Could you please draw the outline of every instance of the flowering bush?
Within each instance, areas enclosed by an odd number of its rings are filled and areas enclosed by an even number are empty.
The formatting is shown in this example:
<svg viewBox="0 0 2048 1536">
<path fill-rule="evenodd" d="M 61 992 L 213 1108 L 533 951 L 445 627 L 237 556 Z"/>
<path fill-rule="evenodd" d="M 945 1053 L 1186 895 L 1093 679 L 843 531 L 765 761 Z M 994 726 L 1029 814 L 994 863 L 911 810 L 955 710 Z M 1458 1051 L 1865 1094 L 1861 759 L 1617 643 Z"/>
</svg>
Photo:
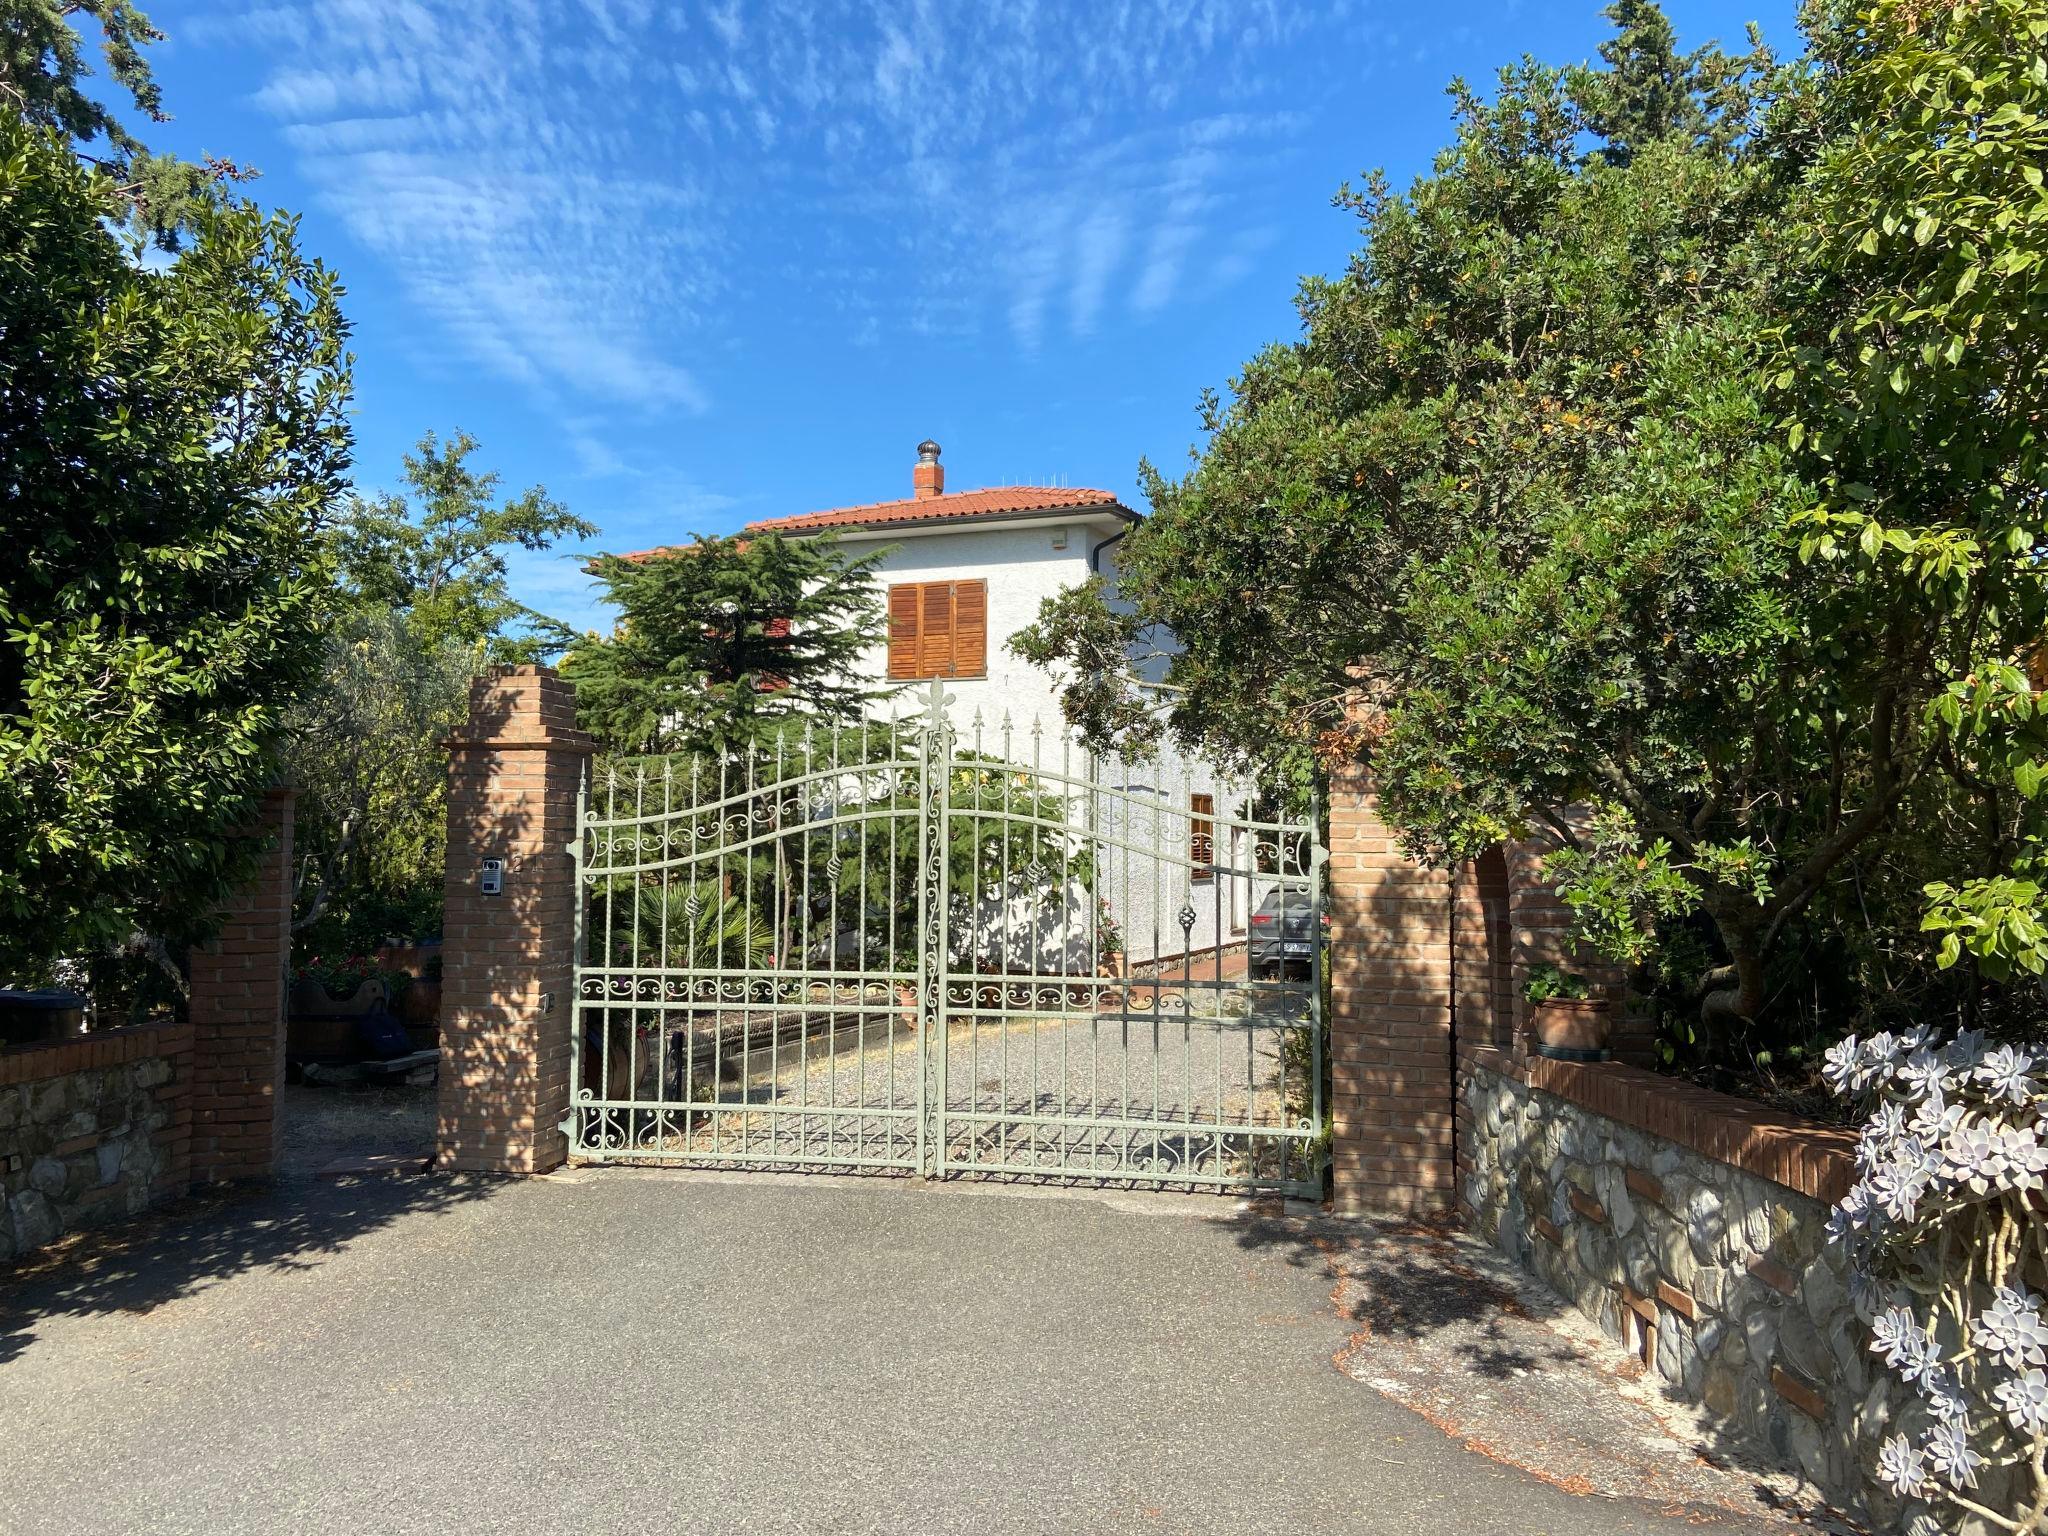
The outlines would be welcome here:
<svg viewBox="0 0 2048 1536">
<path fill-rule="evenodd" d="M 2013 1533 L 2048 1530 L 2048 1327 L 2042 1293 L 2048 1278 L 2048 1047 L 1988 1046 L 1982 1033 L 1966 1032 L 1945 1044 L 1920 1030 L 1844 1040 L 1826 1054 L 1825 1073 L 1836 1093 L 1872 1104 L 1858 1152 L 1859 1179 L 1831 1214 L 1829 1234 L 1850 1259 L 1857 1305 L 1873 1319 L 1871 1348 L 1918 1393 L 1926 1427 L 1893 1434 L 1880 1449 L 1877 1476 L 1905 1498 L 1945 1502 Z M 2002 1509 L 1985 1504 L 1981 1485 L 1992 1477 L 2012 1490 Z"/>
</svg>

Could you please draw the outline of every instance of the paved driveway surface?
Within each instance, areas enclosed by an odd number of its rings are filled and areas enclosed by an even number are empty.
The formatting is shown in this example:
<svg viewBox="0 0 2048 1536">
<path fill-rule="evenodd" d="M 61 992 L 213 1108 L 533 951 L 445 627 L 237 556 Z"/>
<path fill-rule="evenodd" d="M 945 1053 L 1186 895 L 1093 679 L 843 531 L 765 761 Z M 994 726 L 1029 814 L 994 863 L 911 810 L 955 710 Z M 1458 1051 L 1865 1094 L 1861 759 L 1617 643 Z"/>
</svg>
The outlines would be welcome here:
<svg viewBox="0 0 2048 1536">
<path fill-rule="evenodd" d="M 852 1532 L 1611 1533 L 1766 1528 L 1747 1519 L 1575 1496 L 1466 1449 L 1332 1366 L 1351 1329 L 1330 1305 L 1331 1280 L 1301 1222 L 1252 1218 L 1213 1198 L 1028 1192 L 971 1185 L 605 1170 L 517 1183 L 422 1178 L 305 1186 L 128 1230 L 87 1264 L 75 1258 L 0 1286 L 0 1531 L 13 1532 Z"/>
</svg>

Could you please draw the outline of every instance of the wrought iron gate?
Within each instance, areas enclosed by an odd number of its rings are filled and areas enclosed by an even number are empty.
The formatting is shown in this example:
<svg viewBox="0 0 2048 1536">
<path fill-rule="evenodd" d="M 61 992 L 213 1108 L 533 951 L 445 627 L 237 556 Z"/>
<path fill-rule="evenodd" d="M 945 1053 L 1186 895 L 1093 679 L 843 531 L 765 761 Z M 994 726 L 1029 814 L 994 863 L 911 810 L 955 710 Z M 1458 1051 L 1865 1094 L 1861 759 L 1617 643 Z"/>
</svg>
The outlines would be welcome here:
<svg viewBox="0 0 2048 1536">
<path fill-rule="evenodd" d="M 1124 762 L 1083 753 L 1063 732 L 973 718 L 956 728 L 937 684 L 919 714 L 852 725 L 792 724 L 783 742 L 740 763 L 675 757 L 611 763 L 584 789 L 575 848 L 580 892 L 569 1134 L 576 1155 L 603 1160 L 812 1169 L 858 1169 L 1321 1193 L 1323 1162 L 1321 847 L 1312 816 L 1287 818 L 1266 785 L 1221 781 L 1190 761 Z"/>
</svg>

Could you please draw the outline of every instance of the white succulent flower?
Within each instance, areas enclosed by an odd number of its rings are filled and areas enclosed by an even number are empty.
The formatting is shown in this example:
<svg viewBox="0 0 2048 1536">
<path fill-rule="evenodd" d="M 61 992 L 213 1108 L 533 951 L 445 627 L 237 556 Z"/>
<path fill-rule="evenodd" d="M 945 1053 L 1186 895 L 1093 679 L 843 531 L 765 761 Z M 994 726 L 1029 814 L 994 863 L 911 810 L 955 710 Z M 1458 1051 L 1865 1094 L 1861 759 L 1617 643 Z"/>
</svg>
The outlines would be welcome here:
<svg viewBox="0 0 2048 1536">
<path fill-rule="evenodd" d="M 1847 1284 L 1857 1315 L 1871 1322 L 1871 1350 L 1924 1401 L 1927 1426 L 1918 1438 L 1895 1434 L 1879 1451 L 1879 1476 L 1906 1498 L 1933 1498 L 1978 1486 L 1980 1471 L 2002 1458 L 2007 1425 L 2026 1438 L 2048 1433 L 2048 1299 L 2016 1283 L 1998 1287 L 1976 1315 L 1962 1317 L 1960 1337 L 1936 1336 L 1927 1312 L 1930 1287 L 1963 1281 L 1966 1262 L 1981 1276 L 1983 1255 L 1954 1254 L 1945 1241 L 1966 1200 L 2018 1201 L 2014 1213 L 2033 1220 L 2025 1202 L 2048 1184 L 2048 1044 L 1988 1048 L 1983 1033 L 1971 1030 L 1943 1044 L 1933 1032 L 1920 1029 L 1844 1042 L 1827 1055 L 1826 1074 L 1838 1092 L 1875 1100 L 1857 1147 L 1858 1179 L 1828 1215 L 1828 1236 L 1849 1266 Z"/>
<path fill-rule="evenodd" d="M 1912 1445 L 1904 1434 L 1890 1437 L 1881 1447 L 1878 1460 L 1878 1476 L 1905 1498 L 1921 1497 L 1931 1490 L 1922 1451 Z"/>
<path fill-rule="evenodd" d="M 1888 1366 L 1898 1371 L 1904 1381 L 1913 1382 L 1921 1380 L 1940 1367 L 1940 1350 L 1922 1327 L 1909 1307 L 1897 1304 L 1887 1309 L 1873 1324 L 1872 1352 L 1882 1353 Z"/>
<path fill-rule="evenodd" d="M 2000 1182 L 2003 1187 L 2023 1191 L 2042 1189 L 2048 1177 L 2048 1146 L 2044 1146 L 2036 1130 L 2007 1125 L 1999 1132 Z"/>
<path fill-rule="evenodd" d="M 2028 1102 L 2036 1092 L 2036 1084 L 2029 1074 L 2034 1064 L 2033 1056 L 2010 1045 L 1998 1047 L 1989 1052 L 1975 1070 L 1975 1077 L 1983 1083 L 1989 1096 L 1995 1100 L 2004 1100 L 2016 1105 Z"/>
<path fill-rule="evenodd" d="M 1873 1115 L 1869 1129 L 1885 1139 L 1895 1142 L 1907 1134 L 1908 1115 L 1905 1106 L 1894 1100 L 1886 1100 L 1879 1105 Z"/>
<path fill-rule="evenodd" d="M 1913 1052 L 1897 1070 L 1897 1081 L 1914 1100 L 1943 1095 L 1948 1085 L 1951 1070 L 1941 1055 L 1924 1048 Z"/>
<path fill-rule="evenodd" d="M 2048 1372 L 2038 1367 L 2001 1381 L 1992 1393 L 2011 1425 L 2025 1435 L 2048 1432 Z"/>
<path fill-rule="evenodd" d="M 1968 1118 L 1968 1109 L 1962 1105 L 1948 1103 L 1942 1095 L 1934 1095 L 1926 1099 L 1915 1109 L 1910 1122 L 1912 1134 L 1924 1142 L 1938 1145 Z"/>
<path fill-rule="evenodd" d="M 1999 1172 L 2005 1165 L 2002 1136 L 1987 1122 L 1966 1119 L 1947 1137 L 1942 1147 L 1945 1176 L 1981 1195 L 1988 1193 L 1997 1181 Z"/>
<path fill-rule="evenodd" d="M 1928 1190 L 1931 1177 L 1920 1164 L 1895 1161 L 1878 1168 L 1869 1178 L 1869 1196 L 1892 1220 L 1909 1223 L 1915 1215 L 1919 1201 Z"/>
<path fill-rule="evenodd" d="M 1857 1181 L 1831 1210 L 1827 1221 L 1830 1239 L 1840 1241 L 1868 1225 L 1871 1211 L 1872 1193 L 1867 1181 Z"/>
<path fill-rule="evenodd" d="M 1920 1384 L 1921 1393 L 1935 1418 L 1945 1424 L 1960 1424 L 1966 1421 L 1969 1409 L 1969 1400 L 1956 1371 L 1952 1367 L 1944 1366 L 1926 1374 Z"/>
<path fill-rule="evenodd" d="M 1950 1042 L 1946 1049 L 1948 1064 L 1960 1072 L 1967 1073 L 1975 1069 L 1984 1055 L 1985 1035 L 1982 1030 L 1960 1031 Z"/>
<path fill-rule="evenodd" d="M 1976 1469 L 1982 1465 L 1984 1458 L 1971 1448 L 1966 1425 L 1961 1421 L 1939 1424 L 1928 1434 L 1924 1447 L 1926 1461 L 1933 1471 L 1944 1476 L 1953 1488 L 1973 1488 L 1977 1486 Z"/>
<path fill-rule="evenodd" d="M 1973 1342 L 2000 1361 L 2008 1370 L 2017 1371 L 2028 1365 L 2048 1365 L 2048 1327 L 2041 1318 L 2042 1299 L 2023 1288 L 1999 1286 L 1992 1303 L 1976 1320 L 1971 1334 Z"/>
<path fill-rule="evenodd" d="M 1860 1091 L 1869 1081 L 1862 1042 L 1852 1033 L 1827 1049 L 1823 1055 L 1823 1077 L 1838 1095 L 1847 1095 Z"/>
</svg>

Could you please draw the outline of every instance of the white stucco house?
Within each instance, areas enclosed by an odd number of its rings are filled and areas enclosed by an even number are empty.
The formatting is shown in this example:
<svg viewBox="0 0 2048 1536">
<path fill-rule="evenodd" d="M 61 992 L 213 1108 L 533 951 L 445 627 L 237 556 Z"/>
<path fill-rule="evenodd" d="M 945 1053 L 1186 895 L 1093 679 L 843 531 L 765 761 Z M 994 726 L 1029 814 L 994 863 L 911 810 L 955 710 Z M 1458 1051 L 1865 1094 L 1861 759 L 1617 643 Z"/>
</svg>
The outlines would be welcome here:
<svg viewBox="0 0 2048 1536">
<path fill-rule="evenodd" d="M 948 492 L 938 443 L 919 444 L 909 497 L 754 521 L 745 531 L 795 537 L 830 532 L 853 554 L 880 553 L 874 572 L 887 600 L 888 630 L 860 663 L 865 676 L 901 686 L 911 708 L 919 685 L 943 678 L 958 741 L 1029 767 L 1035 751 L 1045 771 L 1062 769 L 1107 791 L 1087 804 L 1075 796 L 1075 815 L 1091 818 L 1104 851 L 1095 883 L 1122 935 L 1128 961 L 1140 965 L 1193 953 L 1211 955 L 1243 941 L 1252 912 L 1269 882 L 1257 877 L 1247 835 L 1235 826 L 1251 791 L 1197 759 L 1170 749 L 1138 763 L 1092 756 L 1066 740 L 1057 678 L 1011 653 L 1009 638 L 1037 618 L 1043 599 L 1099 573 L 1115 589 L 1117 542 L 1140 518 L 1106 490 L 1010 485 Z M 1015 934 L 1037 928 L 1039 945 L 1060 942 L 1043 922 L 987 921 L 980 927 Z"/>
</svg>

